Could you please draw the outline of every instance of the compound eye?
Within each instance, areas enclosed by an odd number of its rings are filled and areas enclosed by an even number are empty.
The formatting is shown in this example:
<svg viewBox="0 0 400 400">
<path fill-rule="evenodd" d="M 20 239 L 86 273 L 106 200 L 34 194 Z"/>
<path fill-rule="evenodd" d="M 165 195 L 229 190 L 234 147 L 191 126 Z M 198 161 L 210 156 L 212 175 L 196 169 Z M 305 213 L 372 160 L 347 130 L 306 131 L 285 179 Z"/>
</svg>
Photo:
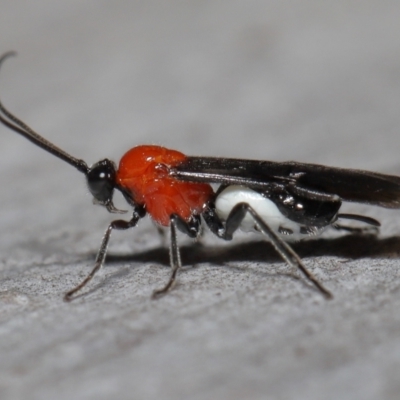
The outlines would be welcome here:
<svg viewBox="0 0 400 400">
<path fill-rule="evenodd" d="M 96 201 L 102 205 L 106 205 L 110 203 L 112 199 L 113 191 L 115 187 L 115 177 L 116 175 L 114 163 L 107 159 L 105 159 L 93 165 L 90 169 L 87 175 L 88 188 Z"/>
</svg>

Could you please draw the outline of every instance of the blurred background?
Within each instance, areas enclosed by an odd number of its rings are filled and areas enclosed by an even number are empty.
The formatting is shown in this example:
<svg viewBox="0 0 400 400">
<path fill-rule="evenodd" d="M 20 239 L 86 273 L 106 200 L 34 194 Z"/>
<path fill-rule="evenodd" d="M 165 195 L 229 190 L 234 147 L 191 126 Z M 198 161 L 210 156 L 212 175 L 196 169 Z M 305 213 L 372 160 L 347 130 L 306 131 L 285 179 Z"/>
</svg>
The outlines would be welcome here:
<svg viewBox="0 0 400 400">
<path fill-rule="evenodd" d="M 19 56 L 6 61 L 0 75 L 1 100 L 8 108 L 53 143 L 91 164 L 106 156 L 117 162 L 129 148 L 139 144 L 160 144 L 189 154 L 287 161 L 292 160 L 399 174 L 400 80 L 400 2 L 393 0 L 339 0 L 322 2 L 315 0 L 120 1 L 37 0 L 33 2 L 2 0 L 0 17 L 0 53 L 15 49 Z M 81 175 L 72 168 L 0 126 L 1 275 L 0 312 L 2 320 L 0 396 L 4 398 L 68 398 L 75 392 L 75 398 L 137 398 L 316 399 L 325 398 L 380 399 L 399 398 L 400 347 L 397 341 L 399 291 L 384 286 L 400 277 L 398 261 L 386 256 L 397 252 L 393 242 L 382 261 L 362 260 L 351 268 L 317 271 L 341 299 L 326 306 L 307 286 L 275 274 L 259 282 L 257 275 L 222 276 L 220 271 L 204 286 L 196 286 L 204 277 L 205 269 L 185 273 L 187 290 L 155 304 L 147 300 L 153 287 L 162 284 L 169 272 L 163 266 L 137 280 L 139 269 L 129 270 L 132 260 L 109 267 L 116 277 L 75 306 L 61 303 L 61 293 L 75 284 L 91 264 L 103 231 L 112 218 L 99 207 L 93 207 Z M 127 253 L 161 245 L 149 220 L 131 234 L 115 235 L 110 251 Z M 383 222 L 383 236 L 392 237 L 400 233 L 398 212 L 351 205 L 349 211 L 365 212 Z M 99 332 L 98 338 L 84 336 L 86 318 L 93 318 L 92 332 Z M 379 309 L 371 293 L 382 295 L 387 308 Z M 333 256 L 315 259 L 329 266 L 341 250 L 335 249 Z M 127 318 L 135 326 L 120 332 L 119 328 Z M 141 337 L 149 328 L 152 332 L 150 342 Z M 223 318 L 207 315 L 210 306 Z M 355 294 L 352 290 L 356 281 L 361 286 Z M 379 357 L 372 350 L 382 345 Z M 174 322 L 183 329 L 171 331 Z M 109 338 L 100 338 L 104 328 Z M 218 245 L 212 236 L 207 243 Z M 193 343 L 193 329 L 199 335 Z M 215 292 L 224 293 L 216 301 Z M 128 277 L 125 283 L 121 268 Z"/>
</svg>

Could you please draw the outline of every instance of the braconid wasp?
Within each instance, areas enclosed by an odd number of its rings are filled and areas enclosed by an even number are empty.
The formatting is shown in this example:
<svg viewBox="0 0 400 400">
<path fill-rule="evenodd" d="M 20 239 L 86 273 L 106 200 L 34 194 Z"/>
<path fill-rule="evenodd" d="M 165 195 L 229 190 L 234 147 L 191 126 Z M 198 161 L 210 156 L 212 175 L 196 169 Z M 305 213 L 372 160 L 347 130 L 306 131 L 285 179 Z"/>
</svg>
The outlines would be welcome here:
<svg viewBox="0 0 400 400">
<path fill-rule="evenodd" d="M 300 270 L 309 281 L 327 298 L 332 298 L 331 292 L 324 287 L 304 265 L 300 258 L 288 244 L 286 240 L 297 240 L 318 234 L 330 226 L 351 231 L 350 227 L 340 226 L 340 220 L 347 219 L 358 221 L 376 229 L 380 225 L 378 221 L 367 216 L 339 213 L 343 201 L 363 203 L 389 208 L 400 208 L 400 177 L 359 170 L 335 168 L 320 165 L 292 162 L 275 162 L 237 159 L 187 156 L 177 151 L 154 145 L 135 146 L 122 157 L 118 167 L 108 159 L 101 160 L 90 167 L 82 160 L 73 157 L 48 141 L 11 113 L 0 103 L 0 121 L 9 128 L 55 156 L 70 164 L 84 174 L 95 203 L 102 205 L 111 213 L 125 213 L 113 205 L 113 194 L 115 189 L 119 190 L 133 210 L 130 220 L 116 220 L 110 223 L 102 240 L 94 267 L 87 277 L 74 288 L 66 293 L 64 298 L 68 301 L 91 280 L 104 263 L 110 237 L 113 230 L 124 230 L 135 227 L 140 219 L 148 214 L 156 224 L 170 228 L 170 265 L 173 272 L 165 286 L 153 292 L 153 297 L 166 293 L 173 285 L 181 265 L 177 236 L 178 230 L 192 238 L 199 237 L 203 222 L 218 237 L 224 240 L 231 240 L 236 230 L 255 231 L 264 235 L 287 264 Z M 9 57 L 16 53 L 8 51 L 0 59 L 0 65 Z M 211 184 L 219 184 L 218 190 L 214 191 Z"/>
</svg>

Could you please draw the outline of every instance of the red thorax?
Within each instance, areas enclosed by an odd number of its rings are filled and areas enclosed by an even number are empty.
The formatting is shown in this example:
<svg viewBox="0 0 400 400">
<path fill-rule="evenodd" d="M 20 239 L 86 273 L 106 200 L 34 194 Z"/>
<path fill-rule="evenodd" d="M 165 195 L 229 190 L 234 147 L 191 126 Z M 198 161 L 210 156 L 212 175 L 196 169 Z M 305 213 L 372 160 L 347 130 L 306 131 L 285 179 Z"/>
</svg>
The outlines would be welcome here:
<svg viewBox="0 0 400 400">
<path fill-rule="evenodd" d="M 135 147 L 130 150 L 122 157 L 117 174 L 117 185 L 128 191 L 136 203 L 144 206 L 154 221 L 164 226 L 169 226 L 171 214 L 177 214 L 187 222 L 192 215 L 201 214 L 213 194 L 213 190 L 209 184 L 180 181 L 169 175 L 169 169 L 186 160 L 186 156 L 177 151 L 158 146 L 145 145 Z"/>
</svg>

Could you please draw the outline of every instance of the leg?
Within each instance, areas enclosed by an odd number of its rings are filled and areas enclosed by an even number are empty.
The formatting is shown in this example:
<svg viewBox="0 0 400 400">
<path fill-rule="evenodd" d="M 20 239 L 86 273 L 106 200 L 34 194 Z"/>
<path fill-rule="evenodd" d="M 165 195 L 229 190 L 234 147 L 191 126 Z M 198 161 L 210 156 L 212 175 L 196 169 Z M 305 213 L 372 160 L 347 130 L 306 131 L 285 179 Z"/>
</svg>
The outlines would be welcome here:
<svg viewBox="0 0 400 400">
<path fill-rule="evenodd" d="M 257 224 L 261 233 L 268 237 L 271 243 L 280 256 L 286 261 L 289 266 L 299 269 L 305 276 L 328 300 L 334 296 L 315 278 L 311 272 L 306 269 L 300 258 L 289 245 L 278 236 L 272 230 L 256 212 L 251 206 L 246 203 L 239 203 L 231 211 L 225 223 L 225 227 L 217 215 L 214 208 L 206 210 L 204 219 L 212 231 L 219 237 L 226 240 L 230 240 L 234 231 L 238 229 L 247 212 L 249 213 Z"/>
<path fill-rule="evenodd" d="M 372 234 L 374 235 L 378 233 L 380 225 L 379 221 L 369 217 L 355 214 L 338 214 L 337 219 L 348 219 L 362 222 L 369 225 L 362 227 L 354 227 L 342 225 L 336 222 L 331 225 L 338 230 L 343 230 L 353 234 Z"/>
<path fill-rule="evenodd" d="M 358 235 L 376 235 L 379 231 L 378 227 L 374 226 L 356 227 L 346 226 L 341 224 L 335 223 L 332 226 L 334 229 L 347 232 L 351 234 Z"/>
<path fill-rule="evenodd" d="M 175 220 L 177 229 L 191 238 L 196 238 L 200 235 L 201 231 L 201 218 L 197 215 L 193 215 L 189 221 L 187 222 L 181 218 L 177 214 L 172 216 Z M 162 239 L 163 245 L 165 245 L 166 235 L 164 229 L 155 223 L 154 224 L 157 230 Z"/>
<path fill-rule="evenodd" d="M 227 240 L 232 240 L 233 233 L 238 229 L 247 211 L 246 209 L 239 204 L 234 207 L 230 213 L 225 223 L 223 223 L 216 212 L 214 204 L 206 209 L 203 213 L 203 217 L 207 225 L 212 232 L 217 236 L 222 239 Z"/>
<path fill-rule="evenodd" d="M 119 230 L 125 230 L 135 226 L 140 218 L 139 214 L 135 210 L 132 217 L 131 221 L 117 220 L 113 221 L 109 226 L 106 231 L 104 236 L 98 253 L 95 262 L 95 266 L 86 278 L 79 284 L 74 288 L 67 292 L 64 297 L 64 301 L 71 301 L 73 295 L 84 287 L 93 277 L 100 269 L 104 263 L 105 257 L 106 257 L 107 249 L 112 230 L 114 229 Z"/>
<path fill-rule="evenodd" d="M 170 217 L 175 221 L 176 227 L 177 229 L 191 238 L 196 238 L 200 235 L 201 229 L 201 221 L 200 216 L 196 215 L 193 215 L 189 221 L 187 222 L 177 215 L 175 214 Z"/>
<path fill-rule="evenodd" d="M 347 219 L 354 220 L 358 221 L 363 222 L 370 225 L 375 227 L 379 227 L 381 226 L 380 222 L 370 217 L 354 214 L 346 214 L 342 213 L 344 214 L 338 214 L 337 217 L 339 219 Z"/>
<path fill-rule="evenodd" d="M 178 271 L 181 267 L 181 261 L 179 248 L 177 244 L 177 229 L 178 221 L 182 221 L 180 223 L 184 222 L 175 214 L 170 217 L 170 232 L 171 236 L 170 253 L 170 263 L 172 270 L 170 278 L 166 285 L 162 289 L 154 290 L 152 296 L 153 300 L 159 296 L 164 294 L 170 290 L 175 282 Z"/>
</svg>

